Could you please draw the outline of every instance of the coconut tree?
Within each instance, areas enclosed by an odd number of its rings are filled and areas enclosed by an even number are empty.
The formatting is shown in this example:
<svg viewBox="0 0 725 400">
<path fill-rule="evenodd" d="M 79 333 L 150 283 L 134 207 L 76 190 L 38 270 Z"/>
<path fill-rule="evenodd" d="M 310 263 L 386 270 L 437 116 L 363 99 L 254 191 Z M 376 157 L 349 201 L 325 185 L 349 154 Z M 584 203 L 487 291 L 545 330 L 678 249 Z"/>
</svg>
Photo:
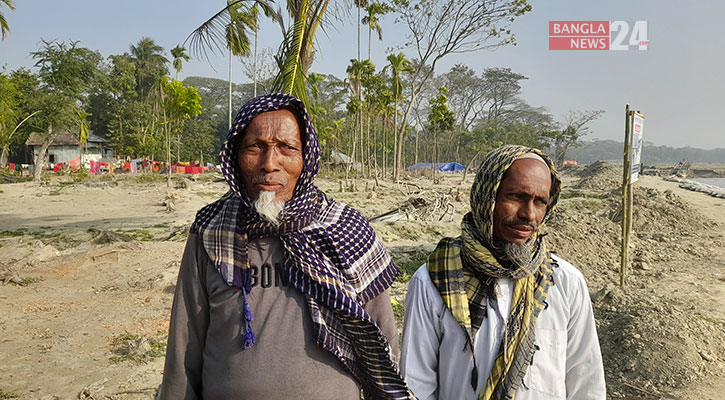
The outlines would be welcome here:
<svg viewBox="0 0 725 400">
<path fill-rule="evenodd" d="M 0 14 L 0 27 L 1 37 L 3 41 L 10 30 L 4 15 L 1 11 Z M 5 4 L 11 11 L 15 10 L 15 8 L 12 0 L 0 0 L 0 4 Z"/>
<path fill-rule="evenodd" d="M 192 32 L 185 42 L 190 42 L 192 53 L 202 55 L 208 59 L 208 52 L 227 52 L 229 61 L 229 122 L 229 128 L 231 128 L 232 118 L 232 64 L 233 56 L 246 56 L 250 54 L 249 31 L 258 31 L 258 11 L 253 7 L 258 6 L 262 8 L 267 15 L 279 20 L 279 13 L 274 11 L 271 4 L 261 0 L 227 0 L 227 5 Z"/>
<path fill-rule="evenodd" d="M 401 74 L 404 72 L 412 72 L 413 68 L 411 63 L 406 57 L 404 53 L 401 52 L 397 54 L 389 54 L 387 58 L 389 63 L 384 69 L 390 68 L 392 75 L 391 89 L 394 99 L 394 111 L 393 115 L 394 119 L 394 132 L 398 132 L 397 124 L 398 106 L 399 102 L 402 98 L 402 85 Z M 396 179 L 399 177 L 399 169 L 403 167 L 400 159 L 402 156 L 403 134 L 401 129 L 397 142 L 394 146 L 394 175 Z M 396 141 L 395 136 L 393 141 Z"/>
<path fill-rule="evenodd" d="M 362 103 L 361 99 L 362 83 L 364 79 L 374 74 L 375 66 L 370 60 L 363 60 L 351 59 L 351 64 L 347 67 L 348 79 L 350 84 L 351 96 L 354 100 L 348 104 L 348 112 L 356 114 L 356 128 L 351 157 L 354 163 L 356 144 L 359 140 L 361 145 L 360 150 L 361 160 L 364 160 L 362 142 Z"/>
<path fill-rule="evenodd" d="M 225 33 L 231 19 L 230 8 L 243 4 L 251 4 L 258 5 L 267 16 L 278 22 L 284 37 L 275 59 L 279 67 L 279 71 L 272 85 L 272 90 L 290 93 L 307 103 L 306 78 L 308 72 L 314 58 L 314 40 L 317 30 L 321 25 L 330 0 L 290 0 L 286 2 L 291 26 L 286 26 L 280 10 L 275 11 L 270 4 L 262 0 L 236 0 L 228 2 L 227 6 L 209 19 L 192 33 L 187 40 L 191 40 L 193 54 L 197 52 L 206 56 L 208 50 L 227 48 L 228 44 Z"/>
<path fill-rule="evenodd" d="M 383 40 L 382 29 L 380 22 L 379 17 L 390 11 L 390 7 L 383 3 L 373 3 L 364 8 L 368 14 L 362 18 L 362 23 L 368 25 L 368 59 L 371 59 L 371 39 L 372 31 L 376 32 L 379 40 Z"/>
<path fill-rule="evenodd" d="M 131 45 L 130 50 L 131 56 L 136 66 L 136 70 L 137 92 L 142 100 L 146 100 L 153 86 L 160 81 L 161 77 L 165 76 L 168 72 L 167 63 L 169 62 L 167 58 L 163 56 L 164 49 L 152 39 L 148 37 L 142 37 L 136 45 Z"/>
<path fill-rule="evenodd" d="M 280 24 L 284 38 L 276 58 L 280 71 L 273 83 L 273 90 L 280 91 L 292 94 L 307 103 L 306 81 L 308 72 L 314 59 L 314 40 L 317 30 L 321 26 L 323 18 L 331 0 L 290 0 L 287 4 L 289 13 L 293 21 L 290 27 L 286 28 L 280 19 Z"/>
<path fill-rule="evenodd" d="M 186 52 L 186 48 L 180 45 L 178 45 L 171 50 L 171 54 L 173 58 L 172 64 L 176 72 L 176 80 L 178 80 L 178 76 L 180 72 L 181 72 L 183 68 L 182 63 L 184 61 L 189 61 L 190 59 L 189 55 Z"/>
</svg>

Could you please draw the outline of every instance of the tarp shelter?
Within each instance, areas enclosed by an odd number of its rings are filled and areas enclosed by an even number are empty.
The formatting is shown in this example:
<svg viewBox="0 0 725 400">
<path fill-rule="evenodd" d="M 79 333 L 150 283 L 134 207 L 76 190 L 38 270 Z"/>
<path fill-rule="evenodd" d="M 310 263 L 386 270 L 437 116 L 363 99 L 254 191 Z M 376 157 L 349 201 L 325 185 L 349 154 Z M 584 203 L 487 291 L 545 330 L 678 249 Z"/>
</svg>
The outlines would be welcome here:
<svg viewBox="0 0 725 400">
<path fill-rule="evenodd" d="M 352 169 L 358 170 L 362 170 L 362 163 L 358 162 L 353 163 L 351 158 L 348 155 L 332 150 L 330 156 L 330 160 L 333 165 L 345 165 L 343 166 L 351 165 Z"/>
<path fill-rule="evenodd" d="M 406 170 L 413 170 L 434 169 L 445 172 L 449 172 L 451 171 L 456 172 L 465 171 L 465 166 L 456 162 L 450 162 L 448 163 L 418 163 L 413 165 L 406 168 Z"/>
</svg>

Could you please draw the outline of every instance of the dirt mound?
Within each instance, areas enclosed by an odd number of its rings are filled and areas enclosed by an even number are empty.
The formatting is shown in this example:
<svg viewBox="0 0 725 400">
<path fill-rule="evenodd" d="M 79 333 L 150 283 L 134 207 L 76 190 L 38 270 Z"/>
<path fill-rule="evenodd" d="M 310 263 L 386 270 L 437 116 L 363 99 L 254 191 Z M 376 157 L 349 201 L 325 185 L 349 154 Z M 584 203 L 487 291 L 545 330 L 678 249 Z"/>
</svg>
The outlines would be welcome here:
<svg viewBox="0 0 725 400">
<path fill-rule="evenodd" d="M 708 376 L 723 374 L 725 367 L 716 361 L 725 357 L 725 349 L 722 345 L 725 332 L 723 325 L 698 314 L 675 299 L 665 295 L 659 296 L 640 296 L 633 293 L 623 294 L 620 290 L 618 295 L 608 295 L 595 305 L 595 309 L 602 352 L 608 376 L 611 397 L 626 397 L 632 388 L 639 395 L 648 392 L 658 398 L 669 389 L 680 387 Z"/>
<path fill-rule="evenodd" d="M 661 285 L 664 279 L 691 273 L 692 263 L 712 258 L 712 249 L 724 247 L 721 240 L 702 240 L 701 234 L 716 225 L 669 190 L 663 192 L 652 188 L 634 187 L 633 232 L 630 245 L 630 264 L 625 291 L 619 288 L 619 274 L 621 243 L 621 196 L 617 189 L 606 191 L 606 176 L 613 173 L 605 166 L 582 179 L 593 187 L 602 183 L 598 192 L 570 191 L 544 229 L 549 232 L 548 247 L 578 267 L 586 276 L 592 297 L 611 398 L 660 398 L 674 388 L 683 387 L 689 383 L 725 372 L 725 365 L 716 361 L 725 358 L 725 321 L 714 320 L 701 311 L 702 301 L 693 293 L 700 290 L 697 280 L 684 282 L 685 290 L 664 291 Z"/>
<path fill-rule="evenodd" d="M 599 161 L 591 164 L 582 170 L 578 172 L 578 176 L 582 178 L 573 187 L 580 189 L 610 190 L 621 186 L 623 172 L 621 167 Z"/>
<path fill-rule="evenodd" d="M 669 190 L 663 192 L 650 188 L 643 188 L 635 186 L 633 192 L 633 230 L 640 238 L 647 234 L 655 236 L 666 235 L 690 236 L 705 228 L 711 227 L 715 224 L 708 220 L 699 212 L 691 207 L 676 194 Z"/>
</svg>

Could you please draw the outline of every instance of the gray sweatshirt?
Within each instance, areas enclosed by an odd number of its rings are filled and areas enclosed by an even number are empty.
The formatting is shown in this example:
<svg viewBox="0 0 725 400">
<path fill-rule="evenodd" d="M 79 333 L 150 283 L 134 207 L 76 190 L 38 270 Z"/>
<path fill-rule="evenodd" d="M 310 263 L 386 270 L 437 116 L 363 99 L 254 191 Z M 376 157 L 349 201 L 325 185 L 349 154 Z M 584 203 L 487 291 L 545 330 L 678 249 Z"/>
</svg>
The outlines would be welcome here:
<svg viewBox="0 0 725 400">
<path fill-rule="evenodd" d="M 284 248 L 278 238 L 270 237 L 249 241 L 249 259 L 252 270 L 252 288 L 248 301 L 254 317 L 252 324 L 257 340 L 252 348 L 243 351 L 243 303 L 240 291 L 230 287 L 224 282 L 205 251 L 200 236 L 190 234 L 180 268 L 172 310 L 161 399 L 243 399 L 248 400 L 299 399 L 360 399 L 360 388 L 355 378 L 346 371 L 336 357 L 318 346 L 313 339 L 313 327 L 309 310 L 304 296 L 290 285 L 282 267 Z M 378 324 L 389 341 L 396 359 L 399 352 L 398 337 L 388 289 L 365 305 L 365 309 Z"/>
</svg>

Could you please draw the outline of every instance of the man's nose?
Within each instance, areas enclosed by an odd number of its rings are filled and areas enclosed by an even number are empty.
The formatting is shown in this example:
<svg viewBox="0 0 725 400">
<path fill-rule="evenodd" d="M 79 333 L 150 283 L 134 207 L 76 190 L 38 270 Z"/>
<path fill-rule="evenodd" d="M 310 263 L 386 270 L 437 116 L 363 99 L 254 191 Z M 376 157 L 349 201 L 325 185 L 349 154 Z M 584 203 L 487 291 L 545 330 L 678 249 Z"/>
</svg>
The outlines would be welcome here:
<svg viewBox="0 0 725 400">
<path fill-rule="evenodd" d="M 264 172 L 271 172 L 279 170 L 279 153 L 275 147 L 270 147 L 262 153 L 261 167 Z"/>
<path fill-rule="evenodd" d="M 518 217 L 527 221 L 535 221 L 535 206 L 534 201 L 527 201 L 521 205 L 518 211 Z"/>
</svg>

